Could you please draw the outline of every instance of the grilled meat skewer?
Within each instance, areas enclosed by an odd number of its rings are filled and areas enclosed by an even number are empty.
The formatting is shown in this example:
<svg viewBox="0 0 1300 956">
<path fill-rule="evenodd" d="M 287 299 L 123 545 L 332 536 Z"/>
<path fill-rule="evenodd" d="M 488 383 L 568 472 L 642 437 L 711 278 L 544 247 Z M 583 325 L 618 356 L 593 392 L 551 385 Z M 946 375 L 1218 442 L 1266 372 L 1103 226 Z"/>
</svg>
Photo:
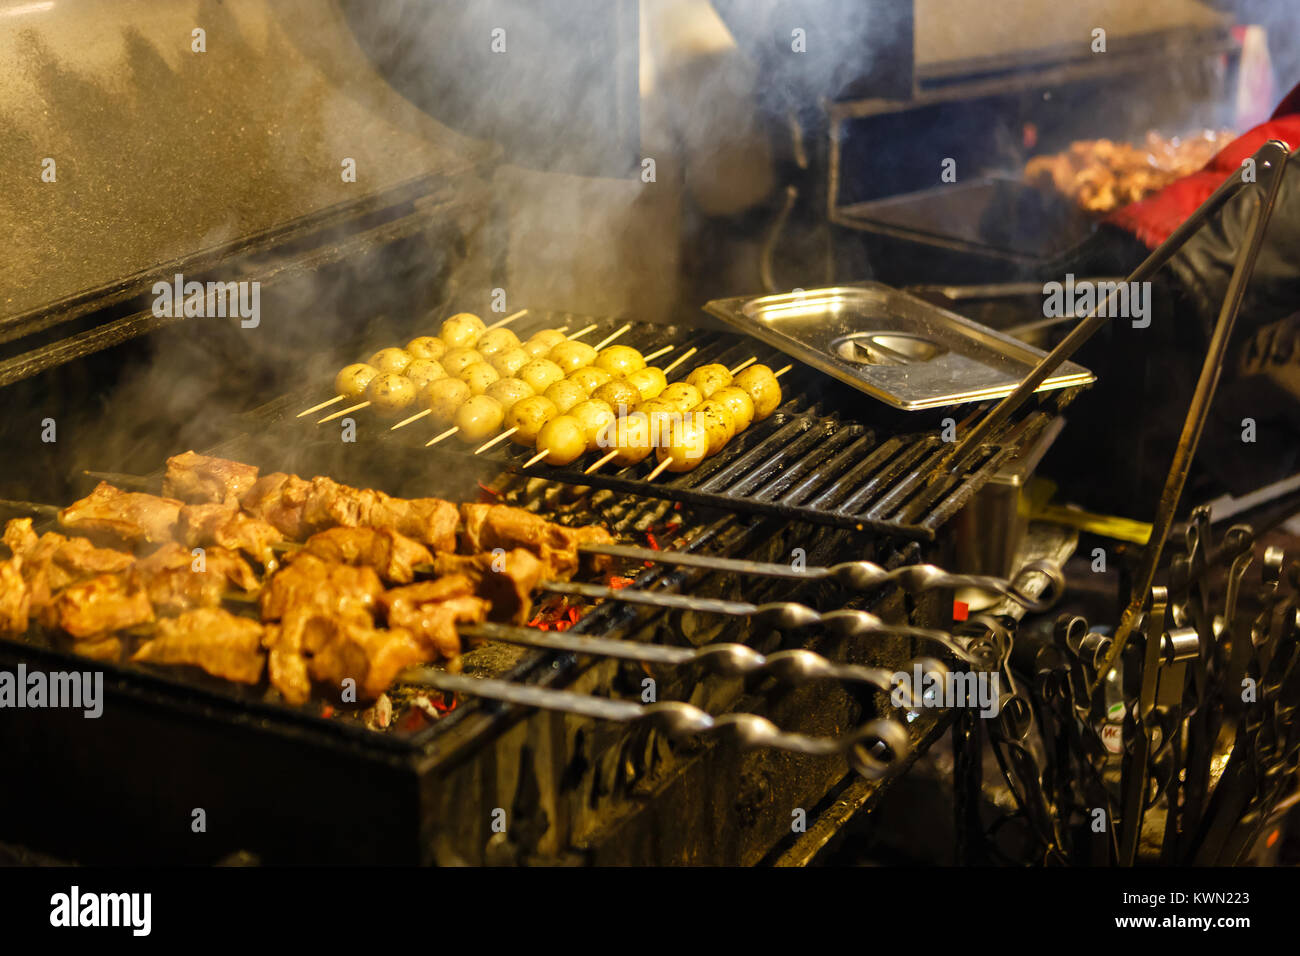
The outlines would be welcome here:
<svg viewBox="0 0 1300 956">
<path fill-rule="evenodd" d="M 578 569 L 580 543 L 613 541 L 604 529 L 566 529 L 529 512 L 500 505 L 465 505 L 463 544 L 476 554 L 455 554 L 462 516 L 454 504 L 438 499 L 401 499 L 319 477 L 309 481 L 283 472 L 260 476 L 254 467 L 191 452 L 169 458 L 164 486 L 176 498 L 127 492 L 102 482 L 91 495 L 58 513 L 67 525 L 137 550 L 157 544 L 144 558 L 53 532 L 37 537 L 30 518 L 10 522 L 3 539 L 15 556 L 0 563 L 0 633 L 24 634 L 32 617 L 74 639 L 74 651 L 105 660 L 120 661 L 124 643 L 150 635 L 131 657 L 141 663 L 196 666 L 225 679 L 256 684 L 264 671 L 285 700 L 298 705 L 309 699 L 313 680 L 341 687 L 354 680 L 358 699 L 376 697 L 406 667 L 446 658 L 454 669 L 462 645 L 457 626 L 491 620 L 521 624 L 531 615 L 531 594 L 545 576 L 566 579 Z M 235 591 L 257 596 L 262 623 L 238 617 L 219 607 Z M 260 562 L 269 572 L 264 586 L 244 556 Z M 287 539 L 305 539 L 301 546 L 281 557 Z M 440 577 L 412 584 L 418 569 Z M 385 591 L 385 581 L 403 586 Z"/>
</svg>

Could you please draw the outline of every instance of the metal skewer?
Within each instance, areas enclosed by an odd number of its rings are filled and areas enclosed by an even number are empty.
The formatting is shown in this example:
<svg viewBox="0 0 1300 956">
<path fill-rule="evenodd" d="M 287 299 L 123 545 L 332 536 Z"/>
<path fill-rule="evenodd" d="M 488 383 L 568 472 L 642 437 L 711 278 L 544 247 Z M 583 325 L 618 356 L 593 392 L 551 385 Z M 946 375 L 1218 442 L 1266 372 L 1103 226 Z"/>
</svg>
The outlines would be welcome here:
<svg viewBox="0 0 1300 956">
<path fill-rule="evenodd" d="M 575 595 L 592 599 L 612 600 L 661 608 L 748 618 L 777 630 L 794 630 L 820 625 L 841 636 L 889 635 L 911 637 L 938 643 L 962 660 L 981 665 L 988 663 L 982 656 L 971 652 L 947 632 L 908 625 L 893 625 L 868 612 L 855 609 L 844 609 L 822 612 L 795 602 L 774 602 L 761 605 L 660 591 L 647 591 L 634 588 L 617 588 L 571 581 L 567 582 L 541 582 L 537 588 L 551 593 Z"/>
<path fill-rule="evenodd" d="M 796 684 L 812 680 L 836 680 L 848 683 L 862 683 L 890 692 L 898 685 L 894 677 L 898 669 L 838 663 L 805 649 L 791 649 L 764 655 L 743 644 L 717 643 L 698 648 L 671 646 L 610 638 L 594 637 L 572 631 L 547 631 L 488 622 L 459 628 L 462 636 L 532 647 L 671 666 L 680 666 L 698 663 L 723 676 L 739 676 L 766 672 L 787 683 Z M 950 672 L 942 662 L 933 658 L 921 658 L 914 662 L 921 665 L 923 675 L 942 686 Z M 918 696 L 909 696 L 904 706 L 923 706 L 926 702 Z"/>
<path fill-rule="evenodd" d="M 45 504 L 14 500 L 0 500 L 0 512 L 13 512 L 44 517 L 56 517 L 61 509 L 56 506 Z"/>
<path fill-rule="evenodd" d="M 894 583 L 913 595 L 937 589 L 969 588 L 999 594 L 1031 611 L 1039 612 L 1050 608 L 1059 598 L 1065 587 L 1065 578 L 1056 563 L 1041 559 L 1027 563 L 1010 579 L 987 575 L 951 573 L 933 564 L 904 565 L 892 571 L 870 561 L 852 561 L 825 567 L 809 567 L 797 569 L 789 565 L 719 557 L 672 550 L 657 550 L 635 546 L 611 544 L 584 544 L 579 546 L 579 552 L 713 571 L 802 581 L 830 579 L 852 591 L 869 591 Z M 1048 587 L 1043 596 L 1034 599 L 1016 584 L 1034 573 L 1047 577 Z"/>
<path fill-rule="evenodd" d="M 98 471 L 86 469 L 82 474 L 100 481 L 105 481 L 119 488 L 131 488 L 141 491 L 147 491 L 157 487 L 157 480 L 146 476 L 133 474 Z"/>
<path fill-rule="evenodd" d="M 733 729 L 742 748 L 769 747 L 795 753 L 830 756 L 842 753 L 858 773 L 868 779 L 881 779 L 896 765 L 904 761 L 911 748 L 907 729 L 896 720 L 876 719 L 839 738 L 817 737 L 783 731 L 766 719 L 750 713 L 738 712 L 714 717 L 696 707 L 677 701 L 643 704 L 488 678 L 472 678 L 426 667 L 404 671 L 399 679 L 445 692 L 464 693 L 515 704 L 626 723 L 645 719 L 671 738 Z"/>
</svg>

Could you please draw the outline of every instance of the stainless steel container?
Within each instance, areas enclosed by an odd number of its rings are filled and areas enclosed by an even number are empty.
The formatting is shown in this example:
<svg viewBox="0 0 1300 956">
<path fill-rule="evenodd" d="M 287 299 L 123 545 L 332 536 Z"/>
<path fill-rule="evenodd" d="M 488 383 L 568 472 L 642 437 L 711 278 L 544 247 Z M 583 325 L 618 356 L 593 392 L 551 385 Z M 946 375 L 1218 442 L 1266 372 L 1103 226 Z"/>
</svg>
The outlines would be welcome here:
<svg viewBox="0 0 1300 956">
<path fill-rule="evenodd" d="M 961 572 L 1009 576 L 1014 572 L 1015 559 L 1028 528 L 1030 517 L 1030 504 L 1027 487 L 1041 460 L 1064 427 L 1065 420 L 1059 417 L 1045 429 L 1036 441 L 1002 467 L 971 500 L 955 518 L 955 565 Z"/>
<path fill-rule="evenodd" d="M 705 310 L 740 330 L 892 406 L 909 411 L 995 399 L 1009 394 L 1046 354 L 1011 337 L 879 282 L 867 282 L 763 296 L 709 301 Z M 1043 391 L 1088 384 L 1096 379 L 1089 370 L 1067 361 L 1037 389 Z"/>
</svg>

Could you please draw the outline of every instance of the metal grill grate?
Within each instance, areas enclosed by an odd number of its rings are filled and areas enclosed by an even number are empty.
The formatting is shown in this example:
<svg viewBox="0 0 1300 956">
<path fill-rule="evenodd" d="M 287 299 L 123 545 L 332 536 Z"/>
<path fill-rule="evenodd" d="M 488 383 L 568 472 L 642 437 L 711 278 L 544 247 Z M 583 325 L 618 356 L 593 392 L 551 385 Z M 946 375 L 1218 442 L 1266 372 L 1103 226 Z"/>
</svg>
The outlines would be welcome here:
<svg viewBox="0 0 1300 956">
<path fill-rule="evenodd" d="M 552 480 L 686 502 L 701 506 L 760 514 L 918 540 L 934 540 L 935 530 L 955 514 L 1000 466 L 1049 422 L 1052 415 L 1039 411 L 1002 430 L 958 473 L 930 480 L 946 447 L 936 428 L 905 432 L 895 426 L 851 420 L 818 397 L 828 385 L 820 374 L 796 362 L 782 380 L 784 403 L 770 418 L 754 424 L 691 472 L 661 475 L 653 483 L 646 480 L 655 459 L 619 470 L 611 465 L 589 476 L 582 471 L 598 457 L 591 454 L 566 467 L 535 465 L 525 473 Z M 693 368 L 713 361 L 733 368 L 752 356 L 776 369 L 792 363 L 787 356 L 762 343 L 736 335 L 637 323 L 617 341 L 648 352 L 671 342 L 681 347 L 659 361 L 666 365 L 690 346 L 698 351 L 669 375 L 669 382 L 683 380 Z M 412 427 L 380 439 L 412 448 L 410 454 L 469 455 L 450 440 L 434 451 L 421 448 L 429 430 Z M 520 472 L 533 451 L 505 443 L 476 457 Z M 522 338 L 537 328 L 587 321 L 567 315 L 530 312 L 517 330 Z M 617 321 L 605 320 L 589 340 L 595 340 L 620 326 Z M 862 404 L 869 414 L 876 407 L 863 396 Z"/>
</svg>

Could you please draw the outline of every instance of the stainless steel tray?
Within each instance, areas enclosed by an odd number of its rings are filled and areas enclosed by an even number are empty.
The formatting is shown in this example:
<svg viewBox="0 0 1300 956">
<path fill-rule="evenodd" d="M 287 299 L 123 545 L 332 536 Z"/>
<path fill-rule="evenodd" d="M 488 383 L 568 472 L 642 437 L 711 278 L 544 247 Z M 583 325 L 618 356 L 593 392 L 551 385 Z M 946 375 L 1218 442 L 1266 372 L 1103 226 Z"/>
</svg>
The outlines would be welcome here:
<svg viewBox="0 0 1300 956">
<path fill-rule="evenodd" d="M 1008 395 L 1045 353 L 991 329 L 881 283 L 865 282 L 759 297 L 740 297 L 711 301 L 704 307 L 710 314 L 808 364 L 898 409 L 915 410 L 988 400 Z M 1037 389 L 1043 391 L 1088 384 L 1096 380 L 1092 373 L 1075 363 L 1066 362 Z"/>
</svg>

